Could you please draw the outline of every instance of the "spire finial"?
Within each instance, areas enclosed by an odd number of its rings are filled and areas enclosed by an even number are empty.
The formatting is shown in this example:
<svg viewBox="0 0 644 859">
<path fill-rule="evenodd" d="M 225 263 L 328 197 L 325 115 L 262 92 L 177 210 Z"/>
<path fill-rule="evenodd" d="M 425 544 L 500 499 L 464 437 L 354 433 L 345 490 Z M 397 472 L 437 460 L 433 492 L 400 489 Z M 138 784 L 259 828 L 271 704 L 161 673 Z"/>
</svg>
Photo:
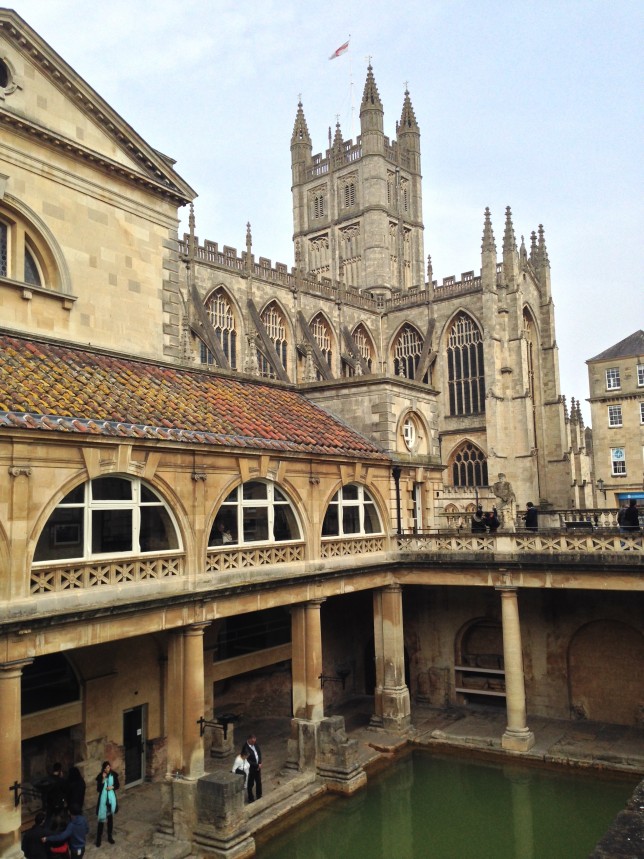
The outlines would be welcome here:
<svg viewBox="0 0 644 859">
<path fill-rule="evenodd" d="M 549 260 L 545 240 L 545 232 L 542 224 L 539 224 L 538 231 L 538 261 L 541 266 L 549 267 Z"/>
<path fill-rule="evenodd" d="M 397 132 L 400 130 L 404 132 L 412 131 L 415 132 L 419 132 L 419 128 L 411 101 L 408 88 L 406 88 L 405 91 L 401 118 Z"/>
<path fill-rule="evenodd" d="M 536 232 L 533 230 L 530 237 L 531 243 L 530 252 L 530 256 L 529 258 L 532 265 L 536 266 L 538 254 L 537 243 L 537 239 Z"/>
<path fill-rule="evenodd" d="M 432 263 L 431 256 L 429 253 L 427 256 L 427 277 L 428 285 L 431 286 L 433 282 L 433 268 Z"/>
<path fill-rule="evenodd" d="M 303 143 L 311 146 L 311 140 L 303 110 L 302 100 L 300 93 L 294 126 L 291 141 L 291 146 L 298 143 Z"/>
<path fill-rule="evenodd" d="M 516 251 L 516 242 L 512 220 L 512 215 L 510 206 L 506 206 L 506 212 L 505 229 L 504 236 L 503 249 L 504 253 L 509 252 Z"/>
<path fill-rule="evenodd" d="M 496 256 L 496 249 L 491 220 L 491 215 L 489 207 L 486 206 L 484 216 L 484 227 L 482 241 L 482 247 L 481 245 L 482 252 L 493 252 Z"/>
</svg>

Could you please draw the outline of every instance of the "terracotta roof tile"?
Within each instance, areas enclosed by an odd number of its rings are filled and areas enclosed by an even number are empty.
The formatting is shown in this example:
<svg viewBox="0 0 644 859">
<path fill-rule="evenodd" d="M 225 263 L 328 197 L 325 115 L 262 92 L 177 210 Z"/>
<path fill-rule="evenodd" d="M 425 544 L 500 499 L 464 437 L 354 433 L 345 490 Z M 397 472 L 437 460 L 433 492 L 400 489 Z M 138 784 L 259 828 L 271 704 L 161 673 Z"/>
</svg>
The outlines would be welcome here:
<svg viewBox="0 0 644 859">
<path fill-rule="evenodd" d="M 178 368 L 63 346 L 0 333 L 0 426 L 63 432 L 171 440 L 205 445 L 242 447 L 387 460 L 387 456 L 368 440 L 295 391 L 278 386 L 237 378 L 219 376 L 207 371 Z"/>
</svg>

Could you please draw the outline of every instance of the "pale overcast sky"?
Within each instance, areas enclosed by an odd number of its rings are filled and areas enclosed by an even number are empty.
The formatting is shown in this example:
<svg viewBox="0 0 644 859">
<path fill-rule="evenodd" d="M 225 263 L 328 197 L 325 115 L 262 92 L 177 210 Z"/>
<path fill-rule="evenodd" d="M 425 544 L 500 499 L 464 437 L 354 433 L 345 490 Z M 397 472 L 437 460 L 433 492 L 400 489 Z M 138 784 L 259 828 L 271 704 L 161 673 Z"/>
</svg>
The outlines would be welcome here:
<svg viewBox="0 0 644 859">
<path fill-rule="evenodd" d="M 436 279 L 479 268 L 484 208 L 490 206 L 499 253 L 506 205 L 511 205 L 517 241 L 543 223 L 550 257 L 563 394 L 584 400 L 589 395 L 585 361 L 644 326 L 642 116 L 644 5 L 642 0 L 411 0 L 326 0 L 134 0 L 90 3 L 85 0 L 16 0 L 12 7 L 153 146 L 176 159 L 176 170 L 197 190 L 196 215 L 198 237 L 243 249 L 246 222 L 251 221 L 254 254 L 293 265 L 289 142 L 300 93 L 316 154 L 327 147 L 328 128 L 339 117 L 345 139 L 355 136 L 369 55 L 385 111 L 385 133 L 393 138 L 407 81 L 421 134 L 426 255 L 430 252 Z M 327 57 L 351 36 L 349 52 L 331 62 Z"/>
</svg>

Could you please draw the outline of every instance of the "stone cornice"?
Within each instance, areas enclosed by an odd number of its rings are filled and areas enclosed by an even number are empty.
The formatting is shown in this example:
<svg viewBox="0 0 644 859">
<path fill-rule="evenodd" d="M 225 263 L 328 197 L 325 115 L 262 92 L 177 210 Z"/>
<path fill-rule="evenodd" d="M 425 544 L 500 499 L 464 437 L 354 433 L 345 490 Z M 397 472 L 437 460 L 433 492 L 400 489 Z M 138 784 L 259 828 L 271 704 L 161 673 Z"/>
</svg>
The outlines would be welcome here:
<svg viewBox="0 0 644 859">
<path fill-rule="evenodd" d="M 76 142 L 19 115 L 11 113 L 4 108 L 0 107 L 0 126 L 7 126 L 28 137 L 38 139 L 42 142 L 70 156 L 84 160 L 110 174 L 115 174 L 129 182 L 144 187 L 148 190 L 167 199 L 173 200 L 178 204 L 185 204 L 190 200 L 177 189 L 162 181 L 162 176 L 157 172 L 158 180 L 130 168 L 125 165 L 80 145 Z"/>
<path fill-rule="evenodd" d="M 38 67 L 41 73 L 86 115 L 99 126 L 126 151 L 150 174 L 147 178 L 150 189 L 185 203 L 193 199 L 196 195 L 192 188 L 170 167 L 168 159 L 150 146 L 32 29 L 13 10 L 1 9 L 0 14 L 0 32 Z M 65 144 L 78 148 L 78 155 L 83 158 L 91 154 L 96 163 L 105 162 L 106 170 L 119 169 L 130 173 L 130 177 L 140 185 L 146 181 L 145 177 L 95 153 L 91 153 L 71 141 L 65 140 Z M 32 123 L 16 115 L 14 119 L 22 122 L 29 134 L 37 133 L 32 128 Z M 55 144 L 56 135 L 44 129 L 53 140 L 46 140 Z"/>
</svg>

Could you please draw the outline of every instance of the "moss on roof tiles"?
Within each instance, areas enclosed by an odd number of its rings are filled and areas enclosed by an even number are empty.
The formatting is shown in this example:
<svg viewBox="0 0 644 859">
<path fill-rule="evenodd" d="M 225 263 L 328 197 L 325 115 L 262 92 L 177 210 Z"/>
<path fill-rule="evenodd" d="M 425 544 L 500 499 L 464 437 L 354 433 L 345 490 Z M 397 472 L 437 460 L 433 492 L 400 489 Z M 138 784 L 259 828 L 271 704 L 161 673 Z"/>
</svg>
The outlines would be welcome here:
<svg viewBox="0 0 644 859">
<path fill-rule="evenodd" d="M 12 415 L 0 425 L 34 427 L 19 418 L 28 415 L 39 419 L 37 428 L 67 432 L 94 433 L 96 425 L 103 434 L 177 438 L 203 444 L 278 449 L 382 459 L 387 458 L 374 444 L 295 391 L 282 387 L 190 369 L 184 369 L 0 334 L 0 412 Z M 74 427 L 74 419 L 82 422 Z"/>
</svg>

